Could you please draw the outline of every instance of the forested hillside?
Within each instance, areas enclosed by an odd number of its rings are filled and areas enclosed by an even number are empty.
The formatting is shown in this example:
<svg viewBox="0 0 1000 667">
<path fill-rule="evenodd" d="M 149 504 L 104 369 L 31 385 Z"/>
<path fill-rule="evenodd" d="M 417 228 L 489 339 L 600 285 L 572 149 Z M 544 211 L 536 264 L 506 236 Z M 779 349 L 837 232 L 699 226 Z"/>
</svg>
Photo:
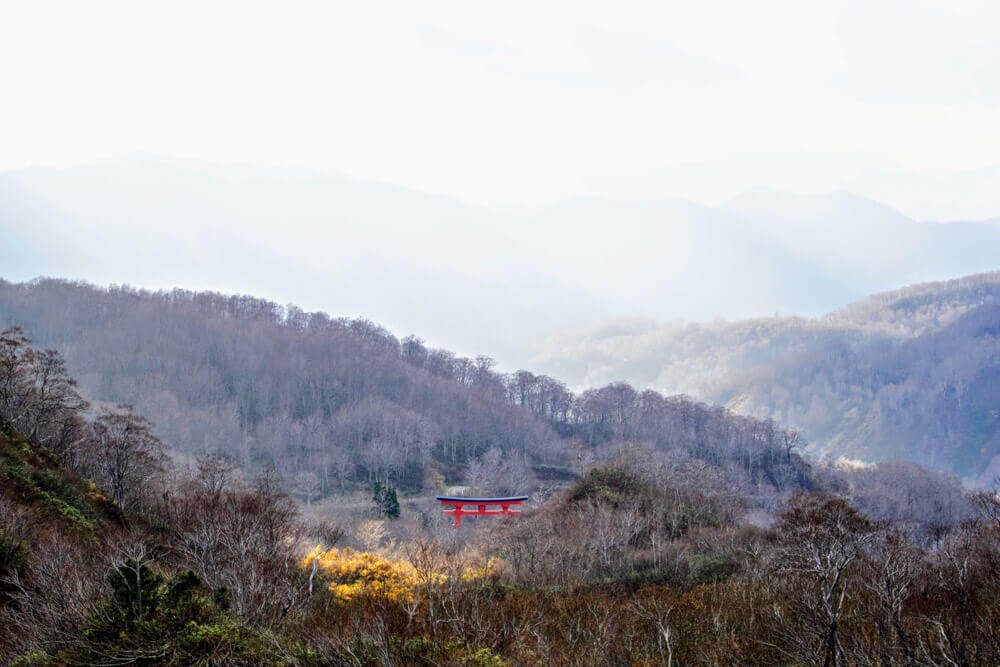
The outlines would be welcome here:
<svg viewBox="0 0 1000 667">
<path fill-rule="evenodd" d="M 412 336 L 401 340 L 369 321 L 336 319 L 250 297 L 179 291 L 151 293 L 127 288 L 103 289 L 67 281 L 41 280 L 26 284 L 0 283 L 0 325 L 21 325 L 38 345 L 60 349 L 83 394 L 90 400 L 130 404 L 153 421 L 156 434 L 181 454 L 221 453 L 236 459 L 247 472 L 271 466 L 306 500 L 387 481 L 407 491 L 438 488 L 443 479 L 451 483 L 472 482 L 485 491 L 507 491 L 513 478 L 522 491 L 534 487 L 534 475 L 568 474 L 564 467 L 607 457 L 611 443 L 634 440 L 681 458 L 694 457 L 728 472 L 735 484 L 757 489 L 790 489 L 810 487 L 808 466 L 800 459 L 801 438 L 775 423 L 737 416 L 724 409 L 614 383 L 576 396 L 557 380 L 523 371 L 507 375 L 496 372 L 489 357 L 469 359 L 426 347 Z"/>
<path fill-rule="evenodd" d="M 911 336 L 877 334 L 845 339 L 821 349 L 786 354 L 767 367 L 735 375 L 719 385 L 713 397 L 739 411 L 757 415 L 774 415 L 801 427 L 827 452 L 870 460 L 900 457 L 988 483 L 1000 470 L 1000 304 L 990 298 L 974 308 L 963 302 L 952 309 L 906 297 L 897 300 L 879 316 L 862 325 L 865 332 L 885 326 L 897 326 L 921 333 Z"/>
<path fill-rule="evenodd" d="M 727 323 L 660 325 L 639 322 L 611 325 L 552 341 L 537 359 L 539 366 L 575 381 L 598 382 L 614 376 L 667 392 L 684 392 L 759 418 L 768 417 L 803 430 L 816 454 L 874 460 L 901 457 L 964 476 L 988 480 L 1000 470 L 1000 419 L 997 400 L 1000 390 L 1000 273 L 988 273 L 940 283 L 928 283 L 874 296 L 817 319 L 773 318 Z"/>
<path fill-rule="evenodd" d="M 563 664 L 994 664 L 1000 654 L 997 638 L 1000 497 L 997 490 L 968 494 L 953 479 L 907 463 L 857 469 L 821 467 L 814 474 L 815 491 L 778 499 L 767 527 L 745 520 L 753 499 L 734 487 L 727 470 L 652 447 L 622 443 L 603 463 L 584 465 L 579 479 L 525 505 L 525 513 L 501 522 L 470 522 L 457 531 L 408 508 L 396 521 L 365 521 L 351 535 L 340 526 L 307 521 L 270 472 L 248 479 L 220 456 L 200 456 L 193 466 L 173 466 L 143 416 L 121 406 L 90 409 L 56 351 L 34 349 L 17 329 L 0 334 L 0 663 L 23 665 L 127 664 L 300 665 L 446 664 L 453 665 Z M 628 423 L 627 393 L 619 387 L 612 392 Z M 393 538 L 371 535 L 391 522 Z"/>
</svg>

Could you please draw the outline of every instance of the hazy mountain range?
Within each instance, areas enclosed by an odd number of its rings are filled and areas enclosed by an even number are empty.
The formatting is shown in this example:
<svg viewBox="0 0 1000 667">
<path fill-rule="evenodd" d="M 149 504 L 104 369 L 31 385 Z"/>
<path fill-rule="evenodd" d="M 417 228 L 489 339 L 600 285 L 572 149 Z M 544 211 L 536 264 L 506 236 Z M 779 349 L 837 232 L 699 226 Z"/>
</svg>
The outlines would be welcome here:
<svg viewBox="0 0 1000 667">
<path fill-rule="evenodd" d="M 430 347 L 452 349 L 460 355 L 490 355 L 507 371 L 519 367 L 548 374 L 577 390 L 622 381 L 669 394 L 681 393 L 803 430 L 814 455 L 878 460 L 898 456 L 981 481 L 1000 471 L 1000 419 L 993 404 L 1000 399 L 1000 345 L 997 341 L 1000 274 L 985 274 L 882 293 L 886 288 L 995 269 L 1000 252 L 1000 224 L 916 222 L 885 206 L 843 193 L 804 196 L 767 192 L 746 193 L 717 208 L 680 201 L 636 202 L 578 199 L 532 208 L 484 208 L 400 188 L 304 171 L 215 166 L 145 158 L 62 170 L 34 169 L 0 174 L 0 264 L 4 277 L 14 281 L 49 275 L 150 287 L 216 288 L 345 316 L 368 317 L 398 335 L 414 332 Z M 95 343 L 46 328 L 57 312 L 32 312 L 31 298 L 20 305 L 42 342 L 64 342 L 72 365 L 75 345 Z M 113 387 L 112 363 L 77 369 L 90 387 Z M 98 393 L 147 404 L 154 395 L 132 388 Z M 237 415 L 228 415 L 227 427 L 245 435 Z M 180 415 L 166 403 L 146 410 Z"/>
<path fill-rule="evenodd" d="M 1000 271 L 936 283 L 926 283 L 876 295 L 818 318 L 778 317 L 699 324 L 662 324 L 640 320 L 612 322 L 553 337 L 541 345 L 532 366 L 578 385 L 620 380 L 670 393 L 685 393 L 759 417 L 771 417 L 784 424 L 804 429 L 814 454 L 876 460 L 897 456 L 986 482 L 1000 472 Z"/>
<path fill-rule="evenodd" d="M 533 343 L 557 332 L 612 318 L 641 316 L 658 320 L 760 317 L 774 312 L 819 315 L 871 293 L 925 280 L 937 280 L 993 269 L 1000 254 L 1000 225 L 994 223 L 938 223 L 913 221 L 886 206 L 842 193 L 803 196 L 767 192 L 747 193 L 718 208 L 681 201 L 640 202 L 576 199 L 538 207 L 485 208 L 389 185 L 356 181 L 309 171 L 211 165 L 135 157 L 67 169 L 27 169 L 0 174 L 0 266 L 6 279 L 23 280 L 45 274 L 146 287 L 212 288 L 233 293 L 247 293 L 338 314 L 369 317 L 399 333 L 415 333 L 431 343 L 466 354 L 489 353 L 508 369 L 527 365 Z"/>
</svg>

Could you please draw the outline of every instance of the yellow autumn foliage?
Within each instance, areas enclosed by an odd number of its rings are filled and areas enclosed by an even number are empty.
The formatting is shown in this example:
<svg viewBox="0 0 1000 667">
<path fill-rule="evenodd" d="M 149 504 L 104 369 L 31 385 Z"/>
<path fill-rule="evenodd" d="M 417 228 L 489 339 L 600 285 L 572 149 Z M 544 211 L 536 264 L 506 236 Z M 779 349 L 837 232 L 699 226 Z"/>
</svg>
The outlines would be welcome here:
<svg viewBox="0 0 1000 667">
<path fill-rule="evenodd" d="M 491 559 L 485 566 L 479 565 L 472 565 L 465 567 L 461 575 L 461 580 L 468 583 L 473 583 L 485 580 L 496 580 L 499 576 L 502 563 L 499 559 Z"/>
<path fill-rule="evenodd" d="M 364 595 L 397 601 L 410 600 L 415 583 L 415 571 L 409 563 L 403 560 L 394 561 L 368 552 L 358 552 L 349 548 L 339 549 L 334 548 L 324 551 L 317 547 L 302 560 L 303 567 L 311 568 L 317 560 L 317 569 L 330 579 L 329 589 L 341 600 L 348 601 Z"/>
<path fill-rule="evenodd" d="M 446 583 L 450 577 L 442 572 L 418 574 L 417 570 L 407 560 L 393 560 L 373 553 L 353 550 L 349 548 L 324 550 L 317 545 L 301 562 L 302 567 L 311 569 L 315 562 L 317 570 L 329 581 L 329 589 L 340 600 L 349 601 L 365 596 L 396 601 L 411 601 L 418 585 L 438 585 Z M 495 580 L 499 575 L 500 562 L 495 559 L 486 564 L 471 564 L 455 572 L 460 574 L 456 578 L 465 583 L 476 583 L 486 579 Z"/>
<path fill-rule="evenodd" d="M 106 497 L 99 489 L 94 482 L 90 482 L 88 485 L 86 494 L 88 499 L 93 502 L 102 503 L 114 503 L 114 501 Z"/>
</svg>

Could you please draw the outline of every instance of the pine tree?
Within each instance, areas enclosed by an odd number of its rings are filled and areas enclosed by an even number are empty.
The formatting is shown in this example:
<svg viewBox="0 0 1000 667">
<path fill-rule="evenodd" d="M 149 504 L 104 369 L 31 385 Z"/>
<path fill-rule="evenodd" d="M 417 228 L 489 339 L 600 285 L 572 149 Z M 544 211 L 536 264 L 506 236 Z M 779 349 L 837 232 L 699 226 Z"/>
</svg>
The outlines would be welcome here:
<svg viewBox="0 0 1000 667">
<path fill-rule="evenodd" d="M 397 489 L 394 487 L 387 487 L 385 498 L 385 514 L 388 518 L 395 519 L 399 517 L 400 513 L 400 507 L 397 495 Z"/>
<path fill-rule="evenodd" d="M 388 485 L 384 485 L 380 482 L 376 481 L 373 488 L 373 501 L 375 505 L 375 510 L 378 516 L 383 516 L 392 519 L 398 518 L 400 514 L 400 508 L 396 488 Z"/>
</svg>

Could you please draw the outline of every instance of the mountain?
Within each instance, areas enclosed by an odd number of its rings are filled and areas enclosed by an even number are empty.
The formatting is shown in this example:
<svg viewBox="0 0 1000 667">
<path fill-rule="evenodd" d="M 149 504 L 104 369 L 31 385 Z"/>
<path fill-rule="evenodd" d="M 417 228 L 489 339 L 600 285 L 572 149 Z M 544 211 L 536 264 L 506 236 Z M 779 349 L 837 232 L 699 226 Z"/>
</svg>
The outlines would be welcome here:
<svg viewBox="0 0 1000 667">
<path fill-rule="evenodd" d="M 0 174 L 0 261 L 5 277 L 19 281 L 49 274 L 103 284 L 124 283 L 153 289 L 214 287 L 228 294 L 249 293 L 311 309 L 371 318 L 396 331 L 413 331 L 433 344 L 468 355 L 487 351 L 507 370 L 527 366 L 532 343 L 568 328 L 639 315 L 660 320 L 763 317 L 778 312 L 817 316 L 867 295 L 911 283 L 991 270 L 1000 251 L 1000 225 L 992 223 L 935 223 L 914 221 L 887 207 L 844 193 L 808 195 L 753 191 L 716 208 L 683 201 L 619 201 L 585 198 L 521 208 L 484 207 L 397 187 L 304 170 L 218 165 L 136 156 L 65 169 L 25 169 Z"/>
<path fill-rule="evenodd" d="M 759 235 L 770 239 L 784 249 L 812 265 L 821 267 L 838 277 L 841 284 L 869 288 L 867 292 L 883 291 L 871 285 L 900 285 L 940 279 L 996 269 L 996 243 L 1000 238 L 1000 228 L 994 223 L 949 222 L 945 223 L 915 221 L 884 205 L 845 193 L 814 195 L 792 195 L 770 192 L 757 192 L 735 198 L 725 206 Z M 856 296 L 843 299 L 842 303 L 853 300 Z M 793 312 L 812 314 L 800 309 Z"/>
<path fill-rule="evenodd" d="M 660 325 L 650 321 L 613 322 L 549 340 L 535 359 L 535 366 L 582 384 L 621 380 L 671 393 L 688 393 L 700 399 L 724 404 L 739 413 L 772 418 L 803 430 L 815 455 L 876 460 L 900 457 L 986 483 L 1000 471 L 1000 361 L 1000 271 L 943 282 L 921 284 L 873 296 L 818 318 L 769 318 L 732 322 Z"/>
<path fill-rule="evenodd" d="M 107 289 L 59 280 L 39 280 L 21 284 L 0 281 L 0 328 L 19 325 L 38 346 L 60 350 L 87 400 L 131 405 L 155 423 L 155 432 L 181 458 L 213 453 L 225 454 L 251 473 L 273 466 L 305 500 L 371 486 L 374 481 L 390 482 L 406 491 L 436 490 L 444 480 L 501 491 L 511 485 L 529 491 L 539 479 L 572 477 L 568 464 L 609 456 L 616 443 L 637 442 L 682 459 L 695 458 L 728 471 L 732 483 L 763 493 L 811 486 L 809 467 L 794 450 L 802 445 L 777 424 L 734 415 L 722 408 L 615 384 L 575 395 L 556 379 L 527 372 L 500 374 L 489 357 L 463 358 L 409 336 L 401 340 L 369 320 L 336 318 L 252 297 L 180 290 L 153 292 L 117 287 Z"/>
<path fill-rule="evenodd" d="M 516 240 L 493 230 L 504 225 L 491 212 L 453 200 L 396 187 L 303 171 L 214 165 L 136 157 L 65 170 L 31 169 L 0 174 L 0 230 L 7 241 L 0 252 L 5 277 L 25 279 L 46 274 L 158 288 L 214 286 L 228 293 L 255 293 L 282 302 L 372 318 L 396 329 L 419 331 L 423 337 L 466 353 L 489 348 L 497 356 L 513 358 L 521 342 L 572 322 L 580 324 L 606 310 L 595 296 L 555 278 L 538 265 L 527 263 L 516 250 Z"/>
</svg>

